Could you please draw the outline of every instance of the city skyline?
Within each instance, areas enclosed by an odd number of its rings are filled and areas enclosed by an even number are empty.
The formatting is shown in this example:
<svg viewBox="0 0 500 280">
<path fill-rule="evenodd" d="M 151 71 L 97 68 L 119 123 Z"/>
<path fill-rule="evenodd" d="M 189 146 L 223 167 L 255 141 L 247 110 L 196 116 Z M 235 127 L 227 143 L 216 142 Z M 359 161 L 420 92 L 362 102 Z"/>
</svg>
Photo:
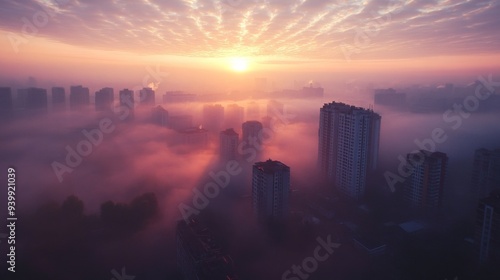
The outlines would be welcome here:
<svg viewBox="0 0 500 280">
<path fill-rule="evenodd" d="M 353 280 L 392 279 L 397 280 L 500 279 L 500 48 L 500 1 L 492 0 L 136 0 L 92 1 L 86 0 L 0 0 L 0 167 L 5 185 L 0 196 L 0 279 L 77 280 L 100 279 L 125 280 L 299 280 Z"/>
</svg>

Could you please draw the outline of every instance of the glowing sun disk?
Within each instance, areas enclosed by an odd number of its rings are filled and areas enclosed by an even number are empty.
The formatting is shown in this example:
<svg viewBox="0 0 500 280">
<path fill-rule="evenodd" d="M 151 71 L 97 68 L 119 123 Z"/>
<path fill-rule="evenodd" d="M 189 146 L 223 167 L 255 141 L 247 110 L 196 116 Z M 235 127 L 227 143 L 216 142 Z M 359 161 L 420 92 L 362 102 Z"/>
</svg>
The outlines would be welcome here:
<svg viewBox="0 0 500 280">
<path fill-rule="evenodd" d="M 247 70 L 248 70 L 249 62 L 248 60 L 249 59 L 237 57 L 239 58 L 232 58 L 230 61 L 230 65 L 232 70 L 238 72 L 243 72 Z"/>
</svg>

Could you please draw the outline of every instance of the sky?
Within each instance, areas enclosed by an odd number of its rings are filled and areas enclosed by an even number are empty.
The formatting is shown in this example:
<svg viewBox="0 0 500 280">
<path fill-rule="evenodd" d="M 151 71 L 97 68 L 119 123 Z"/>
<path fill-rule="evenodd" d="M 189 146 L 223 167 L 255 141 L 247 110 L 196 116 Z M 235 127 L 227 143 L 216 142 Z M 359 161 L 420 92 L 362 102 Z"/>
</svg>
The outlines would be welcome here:
<svg viewBox="0 0 500 280">
<path fill-rule="evenodd" d="M 2 65 L 1 76 L 5 79 L 23 79 L 30 76 L 56 83 L 80 84 L 88 80 L 119 83 L 133 78 L 136 85 L 145 75 L 146 67 L 160 67 L 169 73 L 172 87 L 189 86 L 193 74 L 203 83 L 220 84 L 234 75 L 261 76 L 283 75 L 295 78 L 305 72 L 310 73 L 308 79 L 326 73 L 357 73 L 374 74 L 387 73 L 386 77 L 402 72 L 410 76 L 422 71 L 430 76 L 445 71 L 458 74 L 471 73 L 476 75 L 497 70 L 500 63 L 500 38 L 497 31 L 500 21 L 500 3 L 496 1 L 390 0 L 338 1 L 310 0 L 223 0 L 219 1 L 197 0 L 142 1 L 48 0 L 1 0 L 0 10 L 0 46 Z M 244 71 L 238 71 L 233 58 L 243 58 Z"/>
</svg>

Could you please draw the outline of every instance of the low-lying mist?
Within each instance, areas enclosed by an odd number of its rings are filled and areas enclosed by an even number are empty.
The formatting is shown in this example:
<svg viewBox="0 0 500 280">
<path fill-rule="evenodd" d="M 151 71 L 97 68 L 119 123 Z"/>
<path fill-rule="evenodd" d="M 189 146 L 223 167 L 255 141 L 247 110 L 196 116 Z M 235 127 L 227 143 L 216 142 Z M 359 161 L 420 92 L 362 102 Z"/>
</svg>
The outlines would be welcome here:
<svg viewBox="0 0 500 280">
<path fill-rule="evenodd" d="M 192 204 L 195 187 L 200 190 L 211 180 L 210 172 L 218 173 L 225 165 L 219 161 L 218 146 L 218 131 L 210 131 L 210 143 L 202 148 L 185 145 L 171 145 L 168 140 L 174 136 L 175 131 L 150 123 L 150 108 L 136 108 L 136 121 L 123 122 L 112 115 L 100 115 L 93 112 L 52 112 L 39 117 L 13 119 L 2 124 L 0 153 L 2 160 L 0 168 L 15 167 L 17 176 L 16 201 L 21 220 L 51 219 L 50 215 L 63 215 L 66 208 L 75 205 L 81 210 L 76 227 L 83 227 L 83 242 L 90 242 L 94 237 L 101 241 L 89 245 L 86 257 L 93 258 L 93 254 L 98 254 L 94 263 L 104 270 L 94 274 L 109 278 L 111 268 L 120 271 L 123 266 L 139 275 L 170 275 L 172 279 L 176 278 L 174 238 L 176 220 L 183 219 L 179 207 L 180 203 Z M 357 105 L 372 103 L 364 96 L 345 96 L 331 99 L 277 99 L 285 108 L 283 116 L 274 116 L 276 121 L 264 142 L 264 147 L 255 159 L 240 158 L 241 174 L 231 177 L 229 186 L 221 191 L 221 195 L 211 201 L 204 214 L 221 213 L 218 225 L 228 224 L 226 230 L 239 237 L 248 237 L 257 230 L 247 218 L 252 214 L 249 199 L 251 166 L 255 161 L 271 159 L 280 161 L 291 167 L 292 190 L 306 191 L 315 187 L 317 176 L 316 171 L 319 109 L 326 102 L 339 101 Z M 418 114 L 377 107 L 375 111 L 382 116 L 379 157 L 379 170 L 381 174 L 386 171 L 397 173 L 399 157 L 420 148 L 414 143 L 430 137 L 433 129 L 442 128 L 446 134 L 446 141 L 435 145 L 435 149 L 447 153 L 449 158 L 449 170 L 446 199 L 452 210 L 467 196 L 474 150 L 478 148 L 498 148 L 500 141 L 499 114 L 473 113 L 455 129 L 438 114 Z M 133 201 L 145 194 L 153 194 L 156 205 L 153 217 L 114 241 L 102 232 L 110 229 L 101 224 L 103 204 L 108 201 L 121 205 L 117 213 L 130 213 L 127 207 L 133 208 Z M 81 140 L 87 140 L 84 131 L 89 132 L 99 129 L 101 120 L 108 118 L 114 128 L 110 133 L 103 132 L 102 141 L 91 147 L 92 151 L 72 167 L 67 164 L 69 149 L 76 150 Z M 203 120 L 202 113 L 203 103 L 188 103 L 176 105 L 163 104 L 170 114 L 188 114 L 193 116 L 193 126 L 199 126 Z M 235 103 L 244 107 L 252 106 L 259 111 L 251 117 L 261 121 L 266 114 L 267 99 L 215 102 L 224 106 Z M 253 246 L 266 246 L 270 240 L 256 240 L 243 245 L 236 238 L 225 242 L 230 251 L 242 257 Z M 58 241 L 48 238 L 48 249 L 53 245 L 53 258 L 47 258 L 46 262 L 57 260 L 56 254 L 69 254 Z M 59 180 L 53 166 L 55 161 L 68 167 Z M 29 258 L 30 268 L 52 267 Z M 59 218 L 55 226 L 70 225 L 72 219 Z M 251 261 L 245 269 L 265 265 L 258 261 Z M 122 246 L 129 246 L 121 256 L 113 250 L 124 250 Z M 280 265 L 280 269 L 293 262 L 291 258 Z M 270 253 L 262 261 L 272 261 L 274 256 Z M 46 270 L 43 275 L 49 276 L 57 272 Z M 19 236 L 31 237 L 27 232 Z M 29 253 L 31 248 L 21 248 Z"/>
</svg>

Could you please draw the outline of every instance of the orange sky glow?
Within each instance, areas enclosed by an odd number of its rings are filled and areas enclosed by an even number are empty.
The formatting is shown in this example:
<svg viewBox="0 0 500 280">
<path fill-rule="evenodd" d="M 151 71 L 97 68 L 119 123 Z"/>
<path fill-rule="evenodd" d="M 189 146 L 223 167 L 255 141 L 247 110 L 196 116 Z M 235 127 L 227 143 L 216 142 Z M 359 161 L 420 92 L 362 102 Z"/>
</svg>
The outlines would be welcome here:
<svg viewBox="0 0 500 280">
<path fill-rule="evenodd" d="M 112 6 L 93 7 L 83 1 L 34 1 L 22 5 L 14 1 L 7 1 L 0 22 L 0 49 L 2 55 L 2 69 L 0 75 L 5 80 L 23 80 L 30 77 L 62 84 L 84 84 L 90 80 L 109 84 L 134 85 L 145 76 L 145 67 L 158 68 L 169 75 L 171 89 L 192 86 L 192 82 L 223 88 L 229 83 L 241 83 L 244 75 L 248 81 L 256 77 L 272 78 L 277 75 L 284 80 L 289 73 L 290 81 L 302 75 L 308 80 L 320 72 L 323 80 L 330 75 L 346 79 L 379 78 L 389 81 L 404 77 L 408 80 L 415 76 L 432 77 L 445 72 L 449 75 L 468 76 L 497 72 L 500 66 L 499 39 L 492 34 L 500 7 L 495 1 L 484 1 L 472 4 L 467 1 L 436 1 L 430 4 L 404 0 L 384 1 L 340 1 L 300 0 L 280 3 L 273 1 L 172 1 L 168 3 L 149 1 L 134 4 L 130 1 L 119 1 Z M 246 58 L 245 69 L 235 70 L 234 57 Z"/>
</svg>

